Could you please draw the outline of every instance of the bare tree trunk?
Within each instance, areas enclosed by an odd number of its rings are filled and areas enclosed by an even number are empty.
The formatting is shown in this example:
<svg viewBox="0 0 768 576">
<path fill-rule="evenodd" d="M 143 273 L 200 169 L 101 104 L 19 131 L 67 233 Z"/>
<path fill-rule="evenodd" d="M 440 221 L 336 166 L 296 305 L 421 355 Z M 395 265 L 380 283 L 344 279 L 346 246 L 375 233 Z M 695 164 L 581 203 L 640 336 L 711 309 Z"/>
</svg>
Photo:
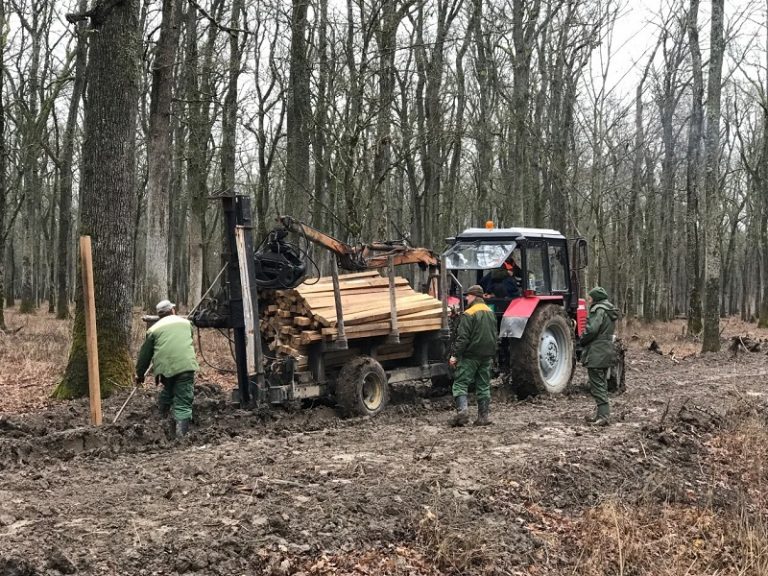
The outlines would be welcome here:
<svg viewBox="0 0 768 576">
<path fill-rule="evenodd" d="M 647 248 L 655 245 L 656 217 L 657 204 L 656 199 L 656 190 L 654 184 L 654 163 L 647 149 L 645 152 L 646 172 L 645 176 L 646 186 L 645 235 L 642 245 L 646 247 L 642 252 L 643 264 L 642 268 L 643 288 L 643 321 L 650 322 L 655 321 L 656 301 L 656 291 L 657 255 L 654 250 Z"/>
<path fill-rule="evenodd" d="M 227 91 L 222 112 L 221 168 L 222 184 L 222 190 L 224 194 L 235 194 L 236 145 L 237 137 L 237 107 L 238 81 L 240 72 L 241 50 L 239 43 L 240 33 L 229 31 L 229 55 Z M 238 30 L 242 8 L 242 0 L 233 0 L 232 6 L 230 26 L 233 30 Z"/>
<path fill-rule="evenodd" d="M 701 281 L 699 259 L 698 199 L 699 194 L 701 141 L 703 125 L 703 70 L 698 31 L 698 16 L 699 0 L 691 0 L 687 25 L 692 64 L 692 93 L 691 118 L 689 131 L 686 180 L 686 273 L 689 289 L 688 317 L 687 324 L 689 334 L 699 334 L 703 328 L 702 323 L 701 293 L 700 286 Z"/>
<path fill-rule="evenodd" d="M 329 210 L 328 202 L 329 188 L 328 175 L 329 171 L 327 163 L 330 157 L 327 153 L 327 143 L 326 132 L 329 128 L 328 121 L 328 113 L 330 106 L 328 87 L 331 73 L 328 52 L 328 0 L 319 0 L 319 6 L 320 20 L 318 28 L 318 72 L 317 103 L 315 112 L 312 145 L 314 160 L 314 195 L 312 213 L 312 222 L 315 227 L 321 230 L 326 229 L 326 214 Z M 268 201 L 268 180 L 262 181 L 260 172 L 259 195 L 258 203 L 266 208 Z M 263 150 L 260 159 L 260 165 L 266 165 Z M 266 234 L 266 227 L 260 222 L 260 228 Z"/>
<path fill-rule="evenodd" d="M 187 14 L 187 32 L 185 74 L 185 90 L 188 103 L 189 131 L 187 170 L 187 184 L 189 192 L 191 211 L 189 225 L 189 288 L 187 300 L 188 309 L 194 306 L 201 300 L 205 263 L 206 215 L 208 204 L 207 161 L 206 152 L 211 130 L 209 123 L 210 100 L 212 92 L 211 82 L 213 53 L 218 31 L 216 26 L 210 26 L 201 68 L 199 62 L 197 29 L 197 11 L 190 3 Z M 211 11 L 217 20 L 221 18 L 224 4 L 222 0 L 216 0 Z"/>
<path fill-rule="evenodd" d="M 759 176 L 758 185 L 760 190 L 761 206 L 759 239 L 762 255 L 763 282 L 762 287 L 762 296 L 759 311 L 759 327 L 768 327 L 768 78 L 766 78 L 766 84 L 763 90 L 762 115 L 762 148 L 759 156 L 760 160 L 758 171 Z M 766 38 L 768 41 L 768 2 L 766 2 Z M 766 65 L 768 65 L 768 50 L 766 50 Z"/>
<path fill-rule="evenodd" d="M 656 51 L 655 48 L 647 63 L 640 81 L 636 89 L 635 104 L 635 134 L 632 167 L 631 186 L 626 233 L 627 257 L 620 263 L 626 274 L 627 283 L 625 301 L 625 311 L 627 320 L 635 317 L 637 310 L 636 295 L 634 290 L 636 266 L 632 264 L 636 262 L 638 241 L 635 237 L 636 233 L 635 224 L 640 218 L 638 203 L 643 182 L 642 177 L 645 148 L 645 135 L 643 121 L 643 88 L 649 72 Z"/>
<path fill-rule="evenodd" d="M 41 16 L 40 5 L 36 3 L 32 7 L 32 25 L 28 30 L 32 37 L 32 44 L 28 77 L 28 89 L 25 119 L 23 160 L 25 205 L 22 215 L 23 242 L 22 253 L 22 293 L 20 313 L 33 313 L 37 307 L 37 301 L 35 291 L 35 248 L 41 231 L 39 227 L 40 189 L 41 185 L 39 171 L 41 148 L 39 108 L 39 78 L 41 47 L 43 37 L 39 21 Z"/>
<path fill-rule="evenodd" d="M 5 283 L 5 270 L 6 240 L 10 227 L 6 230 L 5 225 L 7 208 L 6 163 L 5 130 L 4 82 L 0 82 L 0 331 L 5 330 L 6 326 L 4 313 L 6 288 Z M 0 78 L 5 78 L 5 46 L 6 38 L 4 34 L 0 40 Z M 0 0 L 0 22 L 5 22 L 5 0 Z"/>
<path fill-rule="evenodd" d="M 61 174 L 60 182 L 59 203 L 58 256 L 56 279 L 57 277 L 57 318 L 62 319 L 69 317 L 70 292 L 68 279 L 72 261 L 70 248 L 71 234 L 73 175 L 73 161 L 75 141 L 75 134 L 78 123 L 78 113 L 80 101 L 85 88 L 85 71 L 88 49 L 88 42 L 85 33 L 85 26 L 83 22 L 76 24 L 77 44 L 75 60 L 75 74 L 64 137 L 60 168 Z M 87 0 L 80 0 L 78 7 L 79 12 L 84 12 L 87 8 Z"/>
<path fill-rule="evenodd" d="M 87 90 L 81 185 L 82 210 L 80 233 L 93 238 L 94 276 L 102 392 L 107 393 L 117 385 L 128 385 L 133 373 L 130 355 L 132 295 L 132 215 L 135 208 L 135 152 L 137 105 L 140 87 L 140 37 L 138 0 L 118 0 L 102 10 L 97 10 L 91 20 L 93 30 L 87 72 Z M 61 399 L 87 395 L 87 365 L 82 287 L 78 281 L 78 297 L 69 359 L 63 380 L 54 394 Z"/>
<path fill-rule="evenodd" d="M 529 2 L 514 0 L 512 10 L 512 37 L 514 48 L 512 98 L 511 116 L 512 120 L 512 151 L 511 168 L 513 172 L 514 188 L 507 193 L 511 196 L 507 201 L 504 216 L 508 219 L 513 219 L 517 206 L 524 206 L 523 216 L 526 223 L 533 226 L 543 224 L 539 190 L 528 187 L 530 171 L 529 136 L 530 65 L 535 43 L 533 41 L 541 4 L 540 0 Z M 526 3 L 529 7 L 526 20 Z M 561 58 L 565 57 L 564 53 L 558 52 Z"/>
<path fill-rule="evenodd" d="M 390 221 L 386 216 L 389 212 L 389 204 L 393 198 L 390 171 L 391 163 L 392 145 L 391 141 L 392 107 L 394 99 L 396 35 L 398 25 L 400 21 L 399 2 L 392 0 L 382 2 L 381 24 L 377 28 L 377 35 L 379 55 L 379 81 L 378 108 L 376 132 L 376 147 L 374 159 L 374 185 L 372 190 L 371 207 L 368 230 L 370 236 L 384 238 L 389 236 Z"/>
<path fill-rule="evenodd" d="M 492 147 L 492 136 L 490 123 L 493 98 L 491 92 L 491 86 L 493 86 L 492 67 L 489 58 L 492 52 L 487 43 L 483 30 L 483 14 L 484 0 L 474 0 L 474 12 L 471 24 L 471 32 L 474 38 L 475 46 L 475 67 L 477 79 L 477 118 L 473 129 L 477 150 L 477 163 L 475 173 L 475 179 L 477 191 L 477 204 L 481 207 L 488 206 L 492 173 L 493 154 Z"/>
<path fill-rule="evenodd" d="M 451 152 L 449 170 L 446 183 L 445 202 L 443 225 L 439 232 L 444 237 L 449 235 L 449 226 L 454 220 L 454 215 L 457 193 L 459 189 L 459 183 L 461 159 L 463 148 L 462 144 L 465 133 L 464 118 L 466 103 L 466 86 L 463 62 L 472 36 L 467 32 L 456 56 L 456 108 L 451 146 Z M 487 204 L 481 204 L 483 208 Z"/>
<path fill-rule="evenodd" d="M 310 80 L 310 66 L 308 61 L 306 41 L 305 37 L 308 25 L 308 0 L 292 0 L 290 70 L 287 110 L 286 190 L 285 199 L 285 208 L 290 207 L 291 212 L 301 218 L 305 217 L 308 196 L 310 192 L 309 170 L 310 166 L 310 156 L 309 152 L 310 142 L 309 131 L 311 123 Z"/>
<path fill-rule="evenodd" d="M 722 224 L 720 201 L 719 163 L 720 147 L 719 129 L 720 125 L 720 103 L 723 55 L 724 51 L 723 24 L 723 12 L 724 0 L 713 0 L 712 5 L 711 30 L 711 43 L 707 97 L 706 163 L 705 176 L 705 216 L 704 239 L 705 251 L 704 274 L 704 326 L 702 346 L 702 352 L 717 352 L 720 348 L 719 325 L 719 298 L 721 287 L 721 252 L 719 234 Z"/>
<path fill-rule="evenodd" d="M 425 220 L 424 241 L 427 246 L 437 245 L 441 227 L 442 169 L 445 148 L 442 108 L 441 104 L 445 56 L 445 45 L 451 26 L 463 4 L 463 0 L 438 0 L 437 5 L 435 38 L 431 45 L 428 59 L 422 46 L 421 59 L 423 59 L 425 87 L 424 100 L 425 140 L 423 144 L 422 169 L 424 180 L 424 215 Z M 422 19 L 420 29 L 422 40 L 424 24 Z"/>
<path fill-rule="evenodd" d="M 173 73 L 181 23 L 176 21 L 179 11 L 178 5 L 182 0 L 163 0 L 160 33 L 152 68 L 152 82 L 150 98 L 149 127 L 149 138 L 147 146 L 148 179 L 147 184 L 147 239 L 145 257 L 145 282 L 144 303 L 149 309 L 160 300 L 168 297 L 168 239 L 170 228 L 170 215 L 169 211 L 171 160 L 171 110 L 173 87 Z"/>
</svg>

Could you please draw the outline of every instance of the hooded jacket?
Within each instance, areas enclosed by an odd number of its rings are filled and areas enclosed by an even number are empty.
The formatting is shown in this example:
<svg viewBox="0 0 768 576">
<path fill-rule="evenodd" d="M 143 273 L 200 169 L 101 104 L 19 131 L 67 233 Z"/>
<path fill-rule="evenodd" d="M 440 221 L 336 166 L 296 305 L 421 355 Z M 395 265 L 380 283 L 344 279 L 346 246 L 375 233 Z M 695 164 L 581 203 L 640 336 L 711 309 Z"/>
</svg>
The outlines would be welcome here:
<svg viewBox="0 0 768 576">
<path fill-rule="evenodd" d="M 618 311 L 608 299 L 607 294 L 603 288 L 597 287 L 588 292 L 594 302 L 590 308 L 586 330 L 580 339 L 580 343 L 584 350 L 582 354 L 582 364 L 588 368 L 607 368 L 613 366 L 616 360 L 615 347 L 613 340 L 615 328 L 615 323 L 618 318 Z"/>
</svg>

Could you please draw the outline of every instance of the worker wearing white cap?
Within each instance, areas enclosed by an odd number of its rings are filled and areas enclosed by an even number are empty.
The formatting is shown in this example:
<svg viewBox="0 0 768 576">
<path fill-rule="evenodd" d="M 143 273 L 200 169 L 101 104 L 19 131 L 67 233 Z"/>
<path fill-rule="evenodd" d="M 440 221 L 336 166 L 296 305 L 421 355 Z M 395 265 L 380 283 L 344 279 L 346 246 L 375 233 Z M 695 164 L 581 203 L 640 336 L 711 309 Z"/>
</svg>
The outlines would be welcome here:
<svg viewBox="0 0 768 576">
<path fill-rule="evenodd" d="M 183 436 L 187 433 L 192 415 L 193 390 L 195 373 L 199 368 L 194 350 L 192 324 L 186 319 L 176 315 L 176 305 L 168 300 L 163 300 L 156 305 L 156 311 L 160 319 L 147 332 L 146 338 L 139 352 L 136 369 L 137 384 L 143 382 L 145 374 L 151 363 L 154 375 L 160 377 L 163 387 L 157 400 L 162 414 L 167 416 L 172 410 L 176 425 L 176 436 Z"/>
</svg>

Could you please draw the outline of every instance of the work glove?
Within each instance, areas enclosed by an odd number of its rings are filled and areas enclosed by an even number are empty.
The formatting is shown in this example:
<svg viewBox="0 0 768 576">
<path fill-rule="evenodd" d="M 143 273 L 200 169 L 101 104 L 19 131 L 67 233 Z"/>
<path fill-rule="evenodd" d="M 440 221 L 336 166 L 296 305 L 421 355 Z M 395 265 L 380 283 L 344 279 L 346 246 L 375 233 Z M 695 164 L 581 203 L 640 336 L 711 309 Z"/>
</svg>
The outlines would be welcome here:
<svg viewBox="0 0 768 576">
<path fill-rule="evenodd" d="M 144 381 L 144 377 L 145 376 L 136 374 L 134 382 L 136 387 L 139 387 L 143 385 Z"/>
</svg>

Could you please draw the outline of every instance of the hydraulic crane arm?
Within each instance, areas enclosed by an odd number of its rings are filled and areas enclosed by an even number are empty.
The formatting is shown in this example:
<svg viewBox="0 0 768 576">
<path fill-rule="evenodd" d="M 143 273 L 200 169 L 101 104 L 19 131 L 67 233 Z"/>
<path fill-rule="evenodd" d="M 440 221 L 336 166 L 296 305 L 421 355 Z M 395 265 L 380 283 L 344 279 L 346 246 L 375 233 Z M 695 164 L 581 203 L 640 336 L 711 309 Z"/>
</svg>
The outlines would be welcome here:
<svg viewBox="0 0 768 576">
<path fill-rule="evenodd" d="M 435 253 L 425 248 L 416 248 L 408 246 L 405 242 L 380 242 L 351 246 L 302 222 L 295 220 L 287 215 L 279 218 L 280 225 L 286 230 L 303 236 L 314 243 L 336 254 L 341 268 L 352 271 L 360 271 L 387 267 L 392 256 L 394 265 L 413 264 L 419 264 L 425 267 L 438 267 L 440 263 L 439 259 Z"/>
</svg>

